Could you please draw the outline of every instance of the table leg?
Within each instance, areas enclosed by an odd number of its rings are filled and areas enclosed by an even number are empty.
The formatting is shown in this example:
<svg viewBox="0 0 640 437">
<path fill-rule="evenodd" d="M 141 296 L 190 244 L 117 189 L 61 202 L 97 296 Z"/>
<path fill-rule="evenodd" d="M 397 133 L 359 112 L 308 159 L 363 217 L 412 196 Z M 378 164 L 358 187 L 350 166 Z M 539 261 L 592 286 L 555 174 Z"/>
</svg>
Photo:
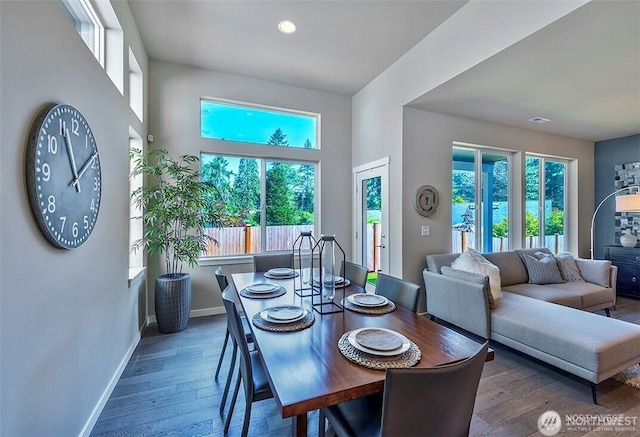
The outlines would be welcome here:
<svg viewBox="0 0 640 437">
<path fill-rule="evenodd" d="M 292 436 L 297 437 L 307 437 L 307 425 L 308 427 L 307 418 L 307 414 L 303 413 L 292 417 Z"/>
</svg>

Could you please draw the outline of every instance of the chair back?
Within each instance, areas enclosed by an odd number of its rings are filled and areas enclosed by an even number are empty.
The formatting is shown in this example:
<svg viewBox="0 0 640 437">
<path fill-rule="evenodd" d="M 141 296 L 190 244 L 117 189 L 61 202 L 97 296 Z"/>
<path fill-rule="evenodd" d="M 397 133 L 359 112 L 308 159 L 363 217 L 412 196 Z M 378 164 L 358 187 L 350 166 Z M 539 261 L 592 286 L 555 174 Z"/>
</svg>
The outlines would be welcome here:
<svg viewBox="0 0 640 437">
<path fill-rule="evenodd" d="M 215 271 L 215 275 L 221 292 L 229 285 L 228 282 L 226 275 L 223 272 L 222 267 L 218 266 Z"/>
<path fill-rule="evenodd" d="M 253 256 L 254 268 L 254 272 L 265 272 L 273 268 L 294 268 L 293 262 L 294 260 L 293 253 L 278 253 L 276 254 L 256 254 Z"/>
<path fill-rule="evenodd" d="M 241 319 L 235 305 L 235 299 L 236 291 L 234 286 L 231 284 L 226 287 L 222 293 L 222 299 L 227 314 L 228 326 L 232 339 L 239 349 L 241 357 L 240 362 L 240 370 L 242 377 L 243 384 L 246 396 L 253 388 L 252 367 L 249 348 L 245 337 Z"/>
<path fill-rule="evenodd" d="M 353 284 L 357 285 L 363 288 L 365 288 L 367 280 L 368 270 L 367 268 L 361 265 L 357 264 L 347 261 L 345 261 L 343 271 L 341 271 L 340 275 L 347 279 Z"/>
<path fill-rule="evenodd" d="M 409 436 L 413 435 L 456 436 L 468 436 L 478 387 L 488 349 L 488 342 L 485 342 L 473 356 L 457 363 L 433 368 L 389 368 L 386 373 L 382 412 L 381 436 Z"/>
<path fill-rule="evenodd" d="M 376 294 L 381 295 L 391 300 L 396 304 L 408 309 L 413 312 L 417 312 L 419 296 L 420 286 L 411 282 L 400 279 L 395 277 L 380 273 L 378 272 L 375 290 Z"/>
</svg>

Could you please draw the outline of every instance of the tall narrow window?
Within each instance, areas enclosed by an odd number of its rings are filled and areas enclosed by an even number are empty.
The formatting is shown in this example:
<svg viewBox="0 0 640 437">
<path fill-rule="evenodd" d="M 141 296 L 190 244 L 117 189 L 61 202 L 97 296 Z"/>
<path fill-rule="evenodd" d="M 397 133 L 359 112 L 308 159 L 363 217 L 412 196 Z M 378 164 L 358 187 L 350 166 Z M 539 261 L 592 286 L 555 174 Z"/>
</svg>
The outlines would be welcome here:
<svg viewBox="0 0 640 437">
<path fill-rule="evenodd" d="M 503 251 L 509 249 L 509 170 L 510 154 L 490 149 L 453 147 L 452 199 L 452 251 L 457 252 L 472 248 L 484 252 Z"/>
<path fill-rule="evenodd" d="M 129 248 L 136 241 L 142 238 L 143 232 L 142 211 L 134 203 L 130 201 L 129 241 Z M 144 265 L 144 250 L 130 250 L 129 257 L 129 268 L 142 268 Z M 131 126 L 129 129 L 129 144 L 130 150 L 134 149 L 143 150 L 143 143 L 141 137 Z M 130 178 L 129 194 L 131 195 L 134 191 L 143 185 L 143 175 L 141 174 Z M 133 169 L 133 161 L 130 161 L 130 173 Z"/>
<path fill-rule="evenodd" d="M 567 176 L 567 162 L 563 160 L 527 155 L 525 162 L 526 197 L 525 220 L 525 247 L 546 247 L 556 253 L 565 250 L 565 209 L 566 202 L 565 191 Z"/>
<path fill-rule="evenodd" d="M 144 121 L 143 110 L 143 91 L 144 87 L 142 70 L 131 48 L 129 48 L 129 102 L 130 106 L 141 122 Z"/>
<path fill-rule="evenodd" d="M 67 11 L 74 25 L 77 32 L 102 66 L 104 64 L 104 28 L 91 4 L 88 0 L 61 0 Z"/>
</svg>

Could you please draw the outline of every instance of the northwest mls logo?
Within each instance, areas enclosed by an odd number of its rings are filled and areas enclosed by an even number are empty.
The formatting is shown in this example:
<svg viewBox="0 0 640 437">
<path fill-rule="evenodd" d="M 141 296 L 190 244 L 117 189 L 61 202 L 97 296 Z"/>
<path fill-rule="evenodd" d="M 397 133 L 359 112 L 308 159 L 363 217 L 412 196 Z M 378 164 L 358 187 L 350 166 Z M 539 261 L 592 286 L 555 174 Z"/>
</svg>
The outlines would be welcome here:
<svg viewBox="0 0 640 437">
<path fill-rule="evenodd" d="M 540 415 L 538 419 L 537 424 L 539 431 L 545 436 L 552 436 L 557 434 L 560 430 L 562 425 L 561 417 L 556 411 L 550 410 Z"/>
</svg>

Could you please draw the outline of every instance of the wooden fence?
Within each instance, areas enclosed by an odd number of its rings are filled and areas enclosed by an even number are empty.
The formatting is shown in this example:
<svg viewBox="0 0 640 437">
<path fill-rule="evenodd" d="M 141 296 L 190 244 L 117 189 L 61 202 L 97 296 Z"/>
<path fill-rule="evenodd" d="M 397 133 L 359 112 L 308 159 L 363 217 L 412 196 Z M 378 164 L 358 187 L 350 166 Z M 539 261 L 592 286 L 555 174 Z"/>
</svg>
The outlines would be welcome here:
<svg viewBox="0 0 640 437">
<path fill-rule="evenodd" d="M 261 242 L 262 232 L 259 226 L 246 226 L 242 227 L 209 228 L 206 233 L 219 242 L 219 246 L 209 242 L 207 256 L 225 256 L 257 253 L 261 252 Z M 314 225 L 271 226 L 266 227 L 266 251 L 287 250 L 292 250 L 293 244 L 302 231 L 313 231 Z"/>
<path fill-rule="evenodd" d="M 452 230 L 452 253 L 464 252 L 467 247 L 474 247 L 475 235 L 473 232 L 463 232 Z M 552 252 L 557 253 L 565 251 L 564 239 L 564 235 L 553 235 L 551 236 L 545 236 L 545 247 L 549 248 Z M 493 237 L 492 242 L 492 252 L 499 252 L 509 250 L 509 239 L 502 237 Z M 525 240 L 525 248 L 539 247 L 537 246 L 538 237 L 529 236 Z"/>
</svg>

